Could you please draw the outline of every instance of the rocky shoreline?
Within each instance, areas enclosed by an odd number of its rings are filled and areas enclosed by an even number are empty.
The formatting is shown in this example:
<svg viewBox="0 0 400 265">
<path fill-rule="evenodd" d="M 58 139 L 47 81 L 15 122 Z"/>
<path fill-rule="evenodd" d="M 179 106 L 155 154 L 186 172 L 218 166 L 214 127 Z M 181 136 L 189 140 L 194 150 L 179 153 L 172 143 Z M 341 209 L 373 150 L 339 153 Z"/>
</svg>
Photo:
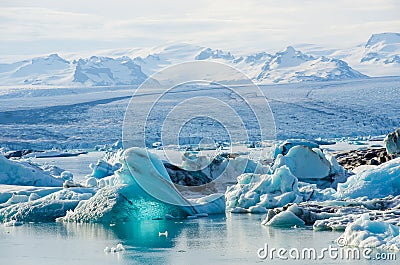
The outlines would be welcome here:
<svg viewBox="0 0 400 265">
<path fill-rule="evenodd" d="M 386 148 L 366 148 L 368 149 L 363 149 L 347 151 L 337 153 L 335 156 L 339 164 L 349 171 L 359 166 L 366 165 L 379 165 L 395 158 L 396 156 L 392 154 L 387 154 Z"/>
</svg>

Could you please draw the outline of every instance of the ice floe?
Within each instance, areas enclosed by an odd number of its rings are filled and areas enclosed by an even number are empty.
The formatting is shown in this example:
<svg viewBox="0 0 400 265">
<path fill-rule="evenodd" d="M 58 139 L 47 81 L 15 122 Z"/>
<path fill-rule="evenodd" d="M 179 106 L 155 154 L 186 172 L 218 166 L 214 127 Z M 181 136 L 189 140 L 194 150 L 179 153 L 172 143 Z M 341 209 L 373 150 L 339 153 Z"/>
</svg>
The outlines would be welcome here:
<svg viewBox="0 0 400 265">
<path fill-rule="evenodd" d="M 33 186 L 47 186 L 45 187 L 53 186 L 57 186 L 61 187 L 64 181 L 60 178 L 56 178 L 48 173 L 44 171 L 40 168 L 27 162 L 23 161 L 16 161 L 10 160 L 1 155 L 0 156 L 0 184 L 16 185 Z"/>
<path fill-rule="evenodd" d="M 13 220 L 27 222 L 53 222 L 59 217 L 65 216 L 68 210 L 74 209 L 81 201 L 89 199 L 93 195 L 94 191 L 89 189 L 78 188 L 76 189 L 64 189 L 50 194 L 44 197 L 31 201 L 24 201 L 19 203 L 15 203 L 7 201 L 2 207 L 0 210 L 0 222 L 7 222 Z"/>
<path fill-rule="evenodd" d="M 384 140 L 384 142 L 386 149 L 389 154 L 400 154 L 400 128 L 395 131 L 391 133 L 388 134 Z"/>
<path fill-rule="evenodd" d="M 273 168 L 274 169 L 284 166 L 284 165 L 288 167 L 293 175 L 299 180 L 311 183 L 315 183 L 321 187 L 335 187 L 337 183 L 345 180 L 347 176 L 347 172 L 339 165 L 334 157 L 326 153 L 325 154 L 318 148 L 313 148 L 303 145 L 296 145 L 289 149 L 286 155 L 278 154 L 275 161 Z"/>
<path fill-rule="evenodd" d="M 396 158 L 380 165 L 375 167 L 363 170 L 357 174 L 349 177 L 345 183 L 338 184 L 336 198 L 354 198 L 366 196 L 369 198 L 380 198 L 392 195 L 400 195 L 400 158 Z"/>
<path fill-rule="evenodd" d="M 273 216 L 273 217 L 269 219 L 266 219 L 261 223 L 269 226 L 282 227 L 305 226 L 305 222 L 290 211 L 284 211 L 277 214 Z"/>
<path fill-rule="evenodd" d="M 380 221 L 374 221 L 370 220 L 370 215 L 367 213 L 362 215 L 354 221 L 348 224 L 344 232 L 340 237 L 341 243 L 344 243 L 344 245 L 361 247 L 368 248 L 374 248 L 386 250 L 391 250 L 400 251 L 400 234 L 399 227 L 386 222 Z"/>
</svg>

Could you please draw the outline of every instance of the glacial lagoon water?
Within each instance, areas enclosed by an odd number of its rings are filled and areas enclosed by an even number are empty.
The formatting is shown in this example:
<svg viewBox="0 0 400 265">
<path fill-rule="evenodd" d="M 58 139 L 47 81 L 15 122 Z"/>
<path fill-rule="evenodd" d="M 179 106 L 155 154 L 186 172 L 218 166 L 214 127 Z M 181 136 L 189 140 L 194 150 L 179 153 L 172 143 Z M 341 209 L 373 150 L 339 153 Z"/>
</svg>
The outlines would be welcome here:
<svg viewBox="0 0 400 265">
<path fill-rule="evenodd" d="M 262 215 L 234 214 L 225 214 L 190 220 L 148 220 L 107 226 L 99 224 L 53 223 L 26 224 L 16 227 L 10 227 L 0 226 L 0 264 L 28 264 L 53 265 L 72 264 L 76 265 L 87 264 L 231 264 L 398 264 L 398 260 L 387 261 L 359 259 L 337 259 L 331 258 L 326 254 L 325 258 L 318 260 L 295 260 L 291 259 L 283 260 L 274 255 L 273 261 L 269 255 L 266 259 L 260 259 L 257 254 L 258 250 L 268 244 L 268 248 L 284 248 L 289 250 L 293 248 L 314 248 L 319 252 L 322 248 L 337 247 L 334 241 L 341 233 L 328 231 L 316 232 L 309 228 L 299 228 L 283 229 L 261 226 Z M 122 252 L 110 253 L 103 252 L 105 247 L 115 247 L 118 243 L 122 243 L 126 250 Z M 168 237 L 159 236 L 159 232 L 168 231 Z"/>
</svg>

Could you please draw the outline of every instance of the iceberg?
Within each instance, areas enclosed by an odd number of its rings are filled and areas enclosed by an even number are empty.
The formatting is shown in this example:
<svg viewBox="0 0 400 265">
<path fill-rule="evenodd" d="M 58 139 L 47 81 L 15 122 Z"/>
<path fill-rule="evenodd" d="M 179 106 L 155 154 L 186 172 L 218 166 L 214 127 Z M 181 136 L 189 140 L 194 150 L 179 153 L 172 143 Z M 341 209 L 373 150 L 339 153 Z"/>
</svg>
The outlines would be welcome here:
<svg viewBox="0 0 400 265">
<path fill-rule="evenodd" d="M 289 168 L 292 174 L 302 181 L 310 183 L 315 183 L 319 186 L 324 187 L 335 187 L 337 183 L 344 180 L 347 176 L 347 174 L 343 167 L 339 165 L 334 157 L 328 154 L 324 154 L 319 148 L 313 148 L 299 143 L 299 145 L 293 146 L 288 150 L 286 155 L 278 154 L 274 163 L 273 168 L 274 169 L 281 167 L 285 165 Z"/>
<path fill-rule="evenodd" d="M 30 186 L 61 187 L 63 184 L 63 179 L 59 178 L 56 178 L 49 173 L 36 166 L 23 161 L 17 161 L 9 160 L 0 154 L 0 184 L 15 185 Z"/>
<path fill-rule="evenodd" d="M 369 169 L 364 170 L 355 175 L 350 176 L 345 183 L 339 183 L 335 196 L 338 198 L 356 198 L 365 196 L 371 199 L 374 198 L 382 198 L 391 195 L 400 195 L 400 158 L 396 158 L 380 165 Z"/>
<path fill-rule="evenodd" d="M 386 149 L 388 154 L 400 154 L 400 128 L 395 131 L 391 133 L 390 133 L 385 137 L 384 142 Z"/>
<path fill-rule="evenodd" d="M 68 211 L 64 217 L 58 219 L 59 221 L 78 222 L 90 222 L 113 223 L 141 219 L 159 219 L 168 216 L 172 216 L 178 218 L 184 218 L 188 216 L 195 216 L 198 214 L 206 214 L 221 213 L 225 212 L 224 201 L 223 195 L 217 194 L 191 201 L 187 199 L 176 189 L 167 172 L 161 160 L 155 155 L 144 149 L 132 147 L 124 151 L 120 158 L 121 168 L 115 172 L 113 176 L 114 180 L 109 182 L 92 197 L 88 200 L 81 203 L 72 211 Z"/>
<path fill-rule="evenodd" d="M 300 226 L 304 226 L 305 222 L 290 211 L 283 211 L 278 214 L 273 216 L 270 220 L 266 219 L 262 222 L 263 225 L 279 227 L 287 227 Z"/>
<path fill-rule="evenodd" d="M 20 222 L 52 222 L 56 220 L 56 218 L 64 216 L 68 210 L 74 209 L 81 201 L 89 199 L 93 195 L 94 191 L 89 189 L 79 188 L 73 189 L 64 189 L 35 200 L 29 201 L 21 200 L 22 202 L 14 204 L 12 201 L 8 201 L 8 205 L 1 205 L 6 207 L 0 209 L 0 222 L 9 222 L 14 220 Z"/>
<path fill-rule="evenodd" d="M 317 143 L 304 140 L 287 140 L 285 141 L 279 145 L 276 145 L 274 152 L 274 158 L 276 158 L 279 154 L 284 155 L 286 155 L 292 147 L 301 145 L 302 146 L 306 146 L 312 149 L 313 148 L 319 148 L 319 146 Z"/>
<path fill-rule="evenodd" d="M 362 215 L 352 223 L 348 224 L 343 234 L 339 237 L 340 243 L 344 245 L 368 248 L 375 248 L 385 250 L 391 250 L 400 251 L 400 234 L 399 227 L 385 222 L 379 221 L 371 221 L 368 213 Z"/>
<path fill-rule="evenodd" d="M 288 203 L 303 200 L 298 188 L 298 180 L 290 171 L 288 167 L 284 166 L 275 170 L 274 174 L 257 174 L 247 173 L 240 175 L 237 179 L 237 184 L 229 187 L 225 194 L 227 211 L 236 212 L 251 212 L 250 207 L 257 206 L 257 212 L 264 208 L 264 211 L 269 208 L 281 207 Z"/>
</svg>

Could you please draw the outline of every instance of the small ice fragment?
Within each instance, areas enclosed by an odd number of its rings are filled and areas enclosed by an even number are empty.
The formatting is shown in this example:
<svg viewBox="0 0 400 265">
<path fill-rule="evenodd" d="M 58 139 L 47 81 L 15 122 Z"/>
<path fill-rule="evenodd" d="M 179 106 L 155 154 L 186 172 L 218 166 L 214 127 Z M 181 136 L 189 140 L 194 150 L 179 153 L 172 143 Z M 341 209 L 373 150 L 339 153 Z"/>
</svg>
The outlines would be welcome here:
<svg viewBox="0 0 400 265">
<path fill-rule="evenodd" d="M 195 215 L 197 216 L 195 217 L 200 217 L 198 218 L 203 217 L 208 217 L 208 214 L 206 213 L 200 213 Z"/>
<path fill-rule="evenodd" d="M 105 247 L 104 252 L 106 253 L 110 253 L 111 251 L 110 247 L 106 246 L 108 247 Z"/>
<path fill-rule="evenodd" d="M 69 171 L 63 171 L 60 176 L 64 181 L 68 180 L 73 181 L 73 174 Z"/>
<path fill-rule="evenodd" d="M 159 232 L 159 237 L 163 236 L 168 237 L 168 231 L 164 231 L 166 232 Z"/>
<path fill-rule="evenodd" d="M 41 198 L 37 193 L 31 193 L 29 196 L 28 202 L 29 201 L 33 201 L 38 199 Z"/>
<path fill-rule="evenodd" d="M 90 177 L 86 179 L 85 184 L 86 187 L 96 187 L 98 186 L 98 182 L 96 178 L 92 177 Z"/>
<path fill-rule="evenodd" d="M 125 250 L 124 246 L 120 243 L 115 247 L 109 247 L 107 246 L 104 250 L 105 253 L 112 253 L 125 251 Z"/>
<path fill-rule="evenodd" d="M 165 219 L 176 219 L 176 217 L 174 217 L 174 216 L 169 214 L 165 214 Z"/>
<path fill-rule="evenodd" d="M 195 215 L 191 215 L 187 216 L 187 219 L 195 219 L 198 217 Z"/>
<path fill-rule="evenodd" d="M 19 226 L 23 225 L 23 222 L 18 221 L 14 220 L 10 220 L 12 221 L 6 222 L 4 224 L 5 227 Z"/>
<path fill-rule="evenodd" d="M 124 246 L 120 243 L 118 244 L 117 245 L 117 246 L 115 250 L 115 252 L 125 251 L 125 250 Z"/>
</svg>

